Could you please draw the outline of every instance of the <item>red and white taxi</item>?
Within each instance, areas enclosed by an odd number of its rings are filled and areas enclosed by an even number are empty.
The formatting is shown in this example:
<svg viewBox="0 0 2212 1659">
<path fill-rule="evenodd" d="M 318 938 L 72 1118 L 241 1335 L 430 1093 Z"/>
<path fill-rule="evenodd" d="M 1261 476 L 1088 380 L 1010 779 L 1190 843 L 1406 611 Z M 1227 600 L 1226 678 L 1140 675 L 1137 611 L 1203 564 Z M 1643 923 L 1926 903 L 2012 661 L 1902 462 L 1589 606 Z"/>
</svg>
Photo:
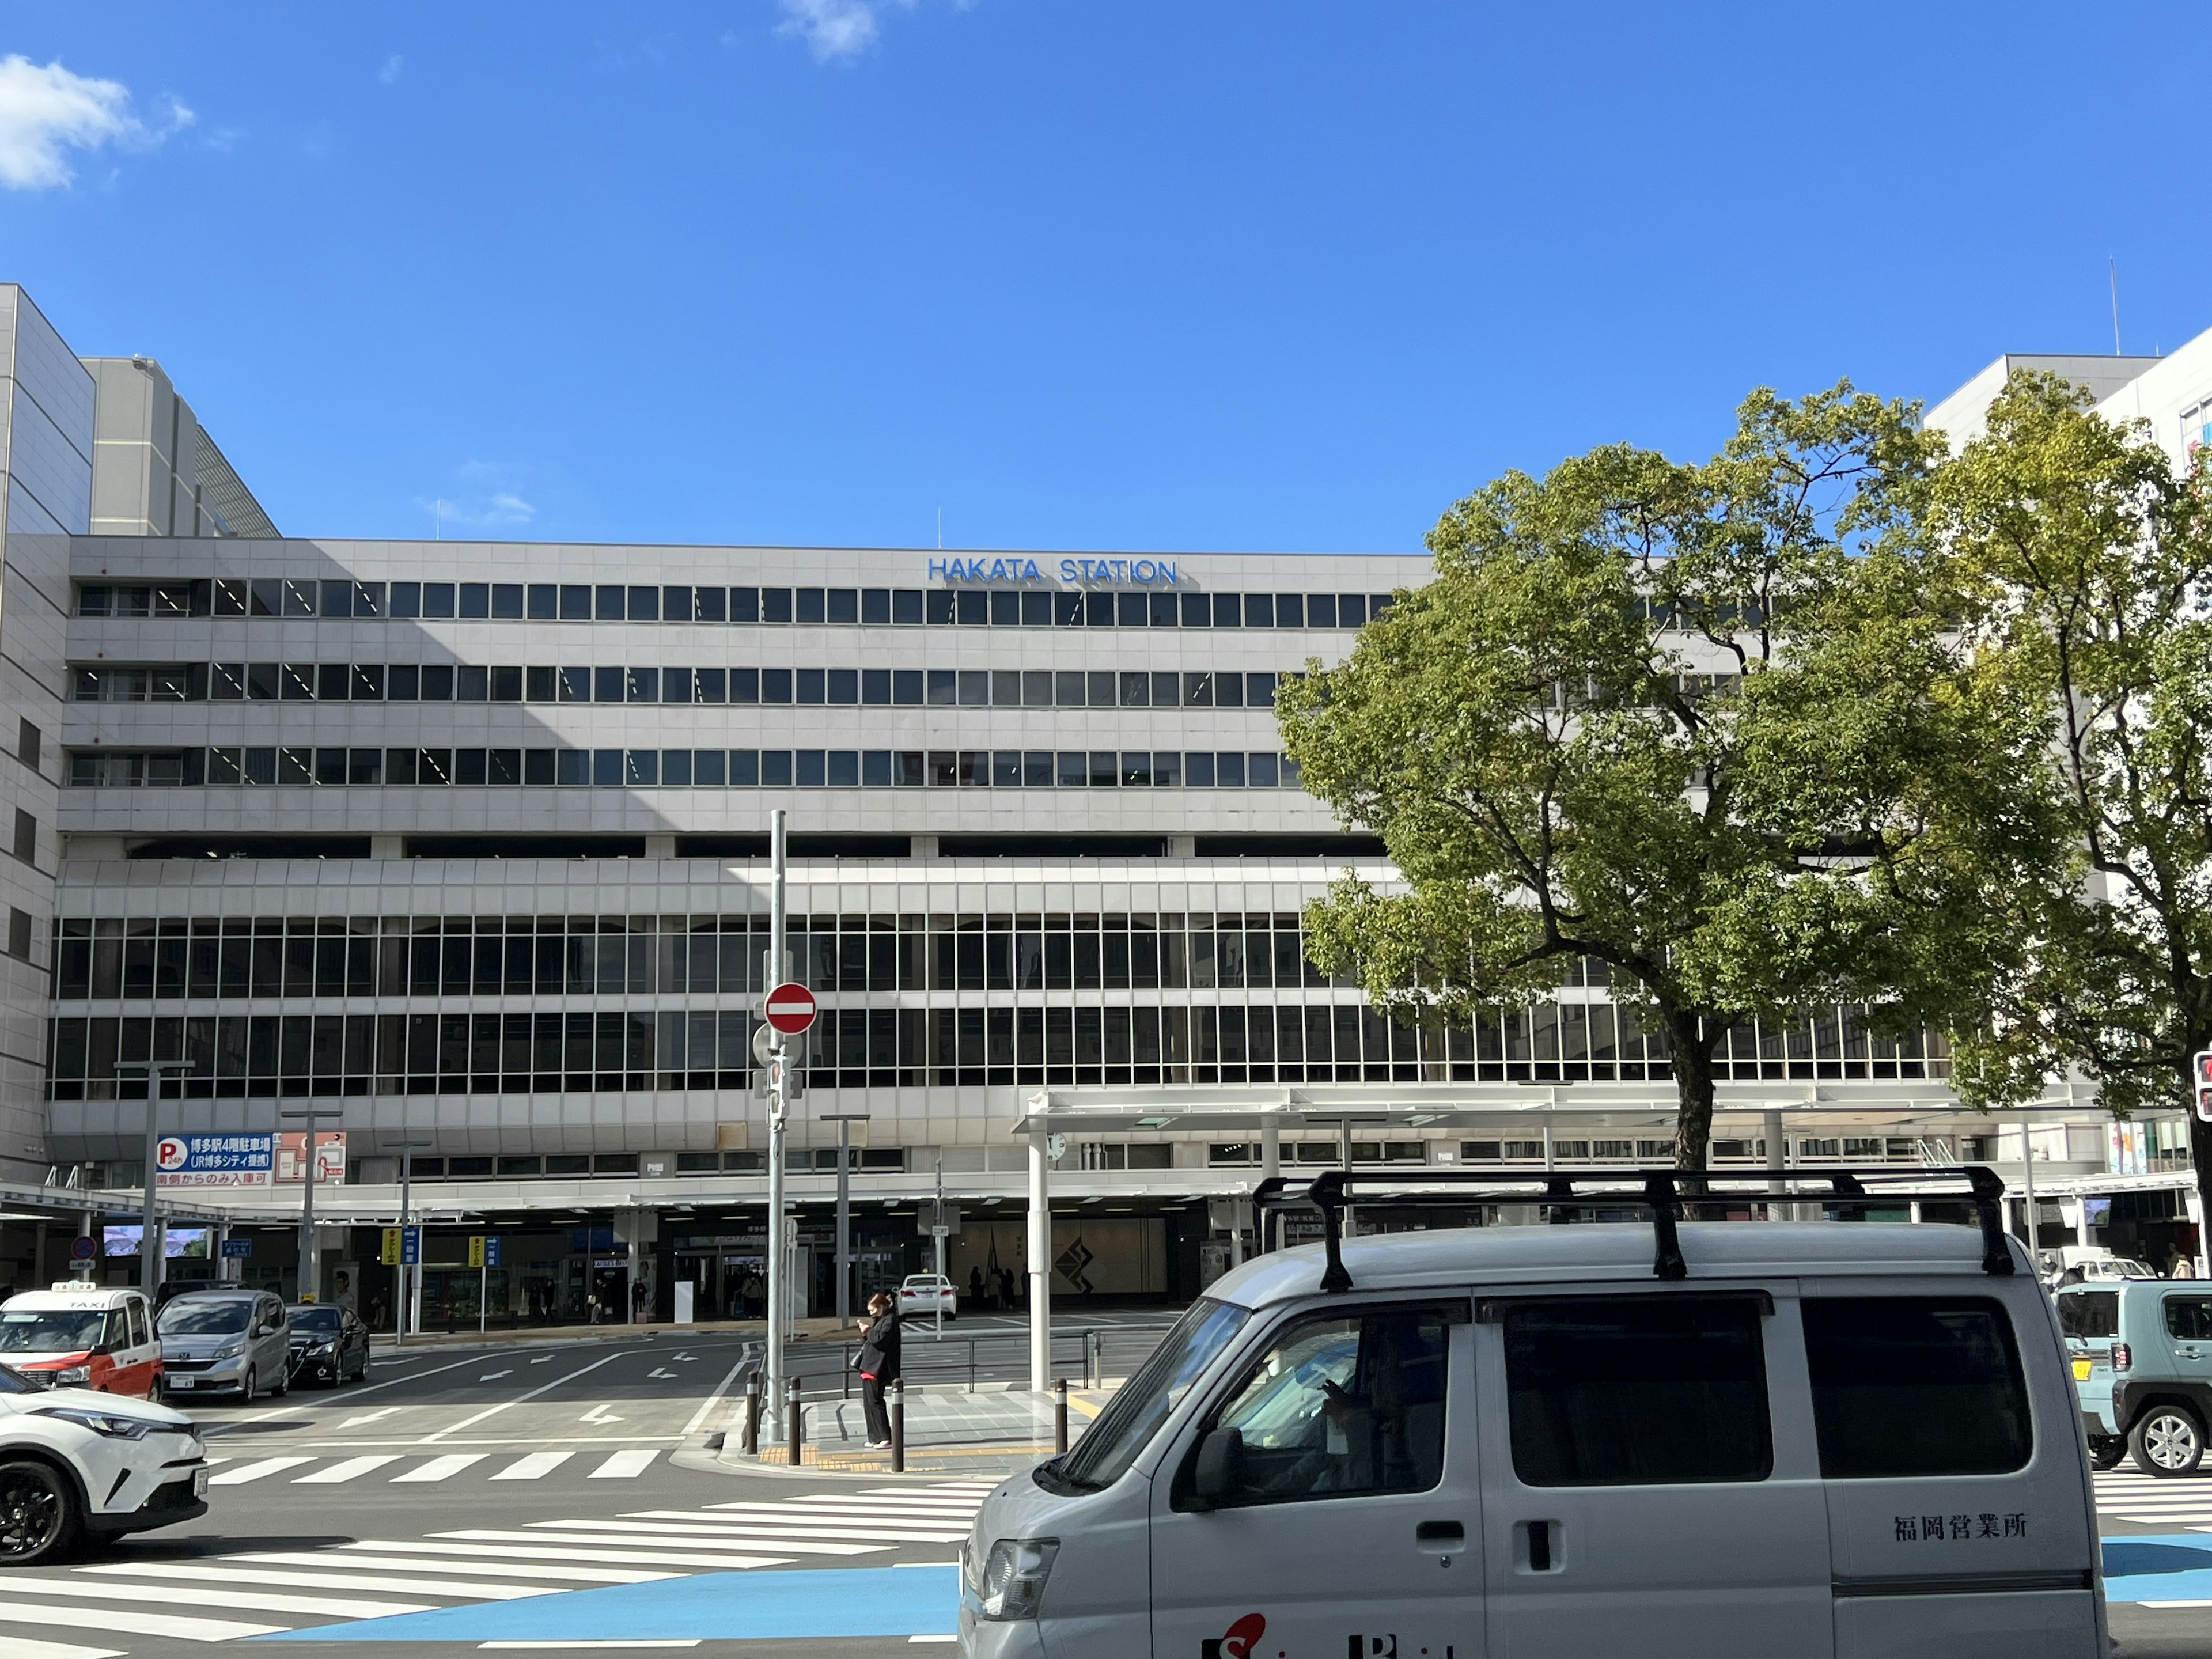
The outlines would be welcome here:
<svg viewBox="0 0 2212 1659">
<path fill-rule="evenodd" d="M 21 1292 L 0 1304 L 0 1360 L 34 1382 L 151 1399 L 159 1394 L 162 1370 L 161 1348 L 144 1297 L 138 1290 L 61 1283 L 46 1291 Z"/>
</svg>

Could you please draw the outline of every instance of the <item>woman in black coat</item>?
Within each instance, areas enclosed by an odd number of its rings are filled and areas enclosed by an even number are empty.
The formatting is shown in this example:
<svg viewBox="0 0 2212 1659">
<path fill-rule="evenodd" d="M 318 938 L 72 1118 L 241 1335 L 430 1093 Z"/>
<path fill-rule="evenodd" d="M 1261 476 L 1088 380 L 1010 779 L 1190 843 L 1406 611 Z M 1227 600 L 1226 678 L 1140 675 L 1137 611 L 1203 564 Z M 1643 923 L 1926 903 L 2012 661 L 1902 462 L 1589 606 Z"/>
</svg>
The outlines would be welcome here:
<svg viewBox="0 0 2212 1659">
<path fill-rule="evenodd" d="M 854 1364 L 862 1378 L 862 1395 L 869 1446 L 873 1449 L 890 1446 L 890 1432 L 884 1398 L 884 1389 L 900 1376 L 901 1348 L 900 1317 L 894 1299 L 880 1291 L 871 1297 L 868 1306 L 870 1318 L 861 1324 L 862 1345 Z"/>
</svg>

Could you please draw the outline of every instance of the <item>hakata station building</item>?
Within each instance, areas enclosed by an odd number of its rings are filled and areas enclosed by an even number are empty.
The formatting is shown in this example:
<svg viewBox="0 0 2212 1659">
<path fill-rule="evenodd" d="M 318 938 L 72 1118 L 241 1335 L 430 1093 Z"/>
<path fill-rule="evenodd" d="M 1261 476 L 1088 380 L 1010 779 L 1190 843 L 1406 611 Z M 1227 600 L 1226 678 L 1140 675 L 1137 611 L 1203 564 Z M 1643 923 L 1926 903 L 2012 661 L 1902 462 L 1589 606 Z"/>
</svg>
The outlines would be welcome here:
<svg viewBox="0 0 2212 1659">
<path fill-rule="evenodd" d="M 969 1306 L 1024 1297 L 1033 1160 L 1052 1212 L 1045 1279 L 1057 1306 L 1184 1300 L 1252 1244 L 1243 1195 L 1268 1168 L 1566 1167 L 1666 1158 L 1674 1092 L 1664 1052 L 1581 966 L 1542 1005 L 1441 1032 L 1395 1028 L 1305 961 L 1299 912 L 1346 865 L 1390 879 L 1379 843 L 1335 822 L 1283 757 L 1270 702 L 1283 678 L 1346 654 L 1360 626 L 1428 574 L 1424 558 L 357 541 L 283 536 L 152 358 L 77 356 L 21 290 L 0 285 L 0 465 L 6 475 L 0 665 L 9 707 L 0 1077 L 0 1281 L 135 1278 L 149 1105 L 143 1062 L 157 1061 L 168 1274 L 239 1276 L 296 1293 L 303 1131 L 332 1142 L 315 1202 L 323 1295 L 345 1271 L 363 1313 L 387 1324 L 397 1291 L 380 1237 L 407 1202 L 423 1221 L 423 1318 L 542 1321 L 672 1315 L 679 1282 L 697 1318 L 760 1313 L 768 1230 L 763 1071 L 752 1044 L 768 981 L 769 813 L 787 808 L 792 830 L 788 975 L 818 996 L 787 1154 L 797 1291 L 816 1312 L 834 1304 L 832 1195 L 845 1137 L 856 1294 L 932 1266 L 940 1191 L 947 1267 Z M 1715 1149 L 1723 1165 L 1993 1160 L 2018 1189 L 2023 1133 L 1958 1110 L 1940 1043 L 1872 1041 L 1855 1008 L 1828 1006 L 1731 1035 Z M 2109 1126 L 2086 1087 L 2059 1083 L 2031 1122 L 2042 1234 L 2156 1255 L 2197 1247 L 2179 1122 Z M 2082 362 L 2179 433 L 2185 393 L 2212 394 L 2212 351 Z M 497 1268 L 465 1267 L 471 1235 L 501 1238 Z M 1522 1210 L 1472 1204 L 1468 1222 L 1514 1222 Z"/>
</svg>

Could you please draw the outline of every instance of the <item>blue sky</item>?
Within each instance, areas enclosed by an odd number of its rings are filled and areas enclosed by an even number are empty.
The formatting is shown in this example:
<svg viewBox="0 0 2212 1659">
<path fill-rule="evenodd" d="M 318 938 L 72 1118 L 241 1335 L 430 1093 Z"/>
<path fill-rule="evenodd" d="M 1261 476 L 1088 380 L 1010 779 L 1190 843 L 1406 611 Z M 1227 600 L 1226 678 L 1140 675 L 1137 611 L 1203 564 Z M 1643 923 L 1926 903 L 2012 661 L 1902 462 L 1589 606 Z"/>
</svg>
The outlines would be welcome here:
<svg viewBox="0 0 2212 1659">
<path fill-rule="evenodd" d="M 158 356 L 288 533 L 387 537 L 471 532 L 555 538 L 931 545 L 992 548 L 1412 550 L 1443 506 L 1499 472 L 1621 439 L 1692 456 L 1711 449 L 1749 386 L 1802 392 L 1836 380 L 1932 401 L 2001 350 L 2110 350 L 2107 258 L 2118 258 L 2125 346 L 2169 348 L 2212 324 L 2212 223 L 2195 203 L 2209 20 L 2180 8 L 2133 5 L 1494 6 L 1414 0 L 725 0 L 725 4 L 328 5 L 9 0 L 0 72 L 0 278 L 21 281 L 80 351 Z"/>
</svg>

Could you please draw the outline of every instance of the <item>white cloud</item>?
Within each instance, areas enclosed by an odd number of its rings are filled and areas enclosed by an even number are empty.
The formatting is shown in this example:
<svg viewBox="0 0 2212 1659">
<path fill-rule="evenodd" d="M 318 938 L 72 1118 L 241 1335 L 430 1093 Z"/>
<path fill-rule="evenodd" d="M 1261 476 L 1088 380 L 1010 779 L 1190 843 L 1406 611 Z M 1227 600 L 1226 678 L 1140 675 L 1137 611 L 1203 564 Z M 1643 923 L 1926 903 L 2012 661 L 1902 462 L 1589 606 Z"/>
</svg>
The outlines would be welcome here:
<svg viewBox="0 0 2212 1659">
<path fill-rule="evenodd" d="M 380 83 L 386 85 L 393 84 L 400 78 L 404 60 L 399 54 L 392 54 L 387 57 L 378 73 L 377 78 Z"/>
<path fill-rule="evenodd" d="M 857 56 L 874 43 L 879 34 L 878 15 L 889 9 L 911 9 L 917 0 L 779 0 L 784 16 L 777 33 L 804 40 L 817 61 L 827 62 Z"/>
<path fill-rule="evenodd" d="M 68 185 L 75 176 L 64 153 L 71 148 L 91 152 L 108 144 L 125 149 L 151 149 L 193 121 L 193 112 L 172 98 L 164 116 L 151 127 L 132 112 L 131 91 L 120 82 L 77 76 L 56 61 L 40 67 L 19 53 L 0 58 L 0 187 L 27 190 L 55 188 Z"/>
<path fill-rule="evenodd" d="M 442 497 L 416 498 L 416 506 L 434 518 L 434 525 L 440 527 L 487 528 L 526 525 L 535 520 L 535 505 L 511 491 L 495 490 L 487 496 L 473 496 L 458 500 Z M 473 469 L 465 466 L 461 471 L 465 476 Z"/>
</svg>

